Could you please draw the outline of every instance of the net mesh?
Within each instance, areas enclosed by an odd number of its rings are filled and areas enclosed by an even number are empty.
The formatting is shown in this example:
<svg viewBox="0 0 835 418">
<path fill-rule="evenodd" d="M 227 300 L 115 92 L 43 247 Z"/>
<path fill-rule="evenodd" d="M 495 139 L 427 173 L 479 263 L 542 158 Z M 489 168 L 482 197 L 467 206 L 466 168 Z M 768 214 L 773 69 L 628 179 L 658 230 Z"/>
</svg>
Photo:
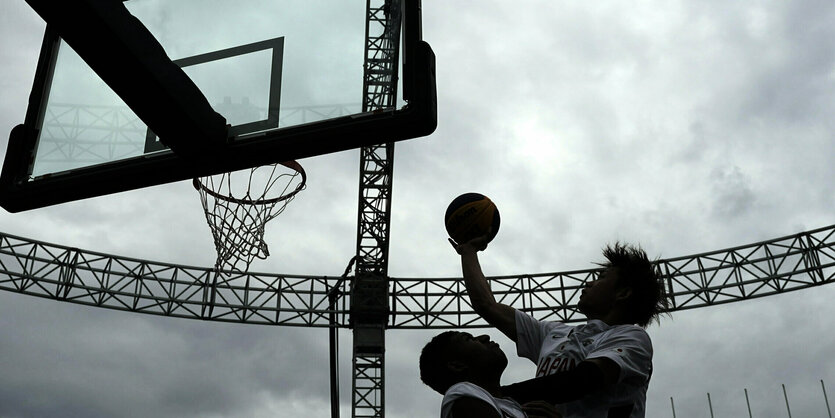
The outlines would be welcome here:
<svg viewBox="0 0 835 418">
<path fill-rule="evenodd" d="M 306 174 L 299 163 L 291 161 L 239 171 L 194 179 L 193 184 L 199 193 L 208 224 L 212 233 L 217 254 L 215 269 L 222 270 L 247 271 L 255 258 L 264 259 L 270 255 L 268 246 L 264 240 L 265 227 L 267 223 L 283 212 L 286 207 L 306 185 Z"/>
</svg>

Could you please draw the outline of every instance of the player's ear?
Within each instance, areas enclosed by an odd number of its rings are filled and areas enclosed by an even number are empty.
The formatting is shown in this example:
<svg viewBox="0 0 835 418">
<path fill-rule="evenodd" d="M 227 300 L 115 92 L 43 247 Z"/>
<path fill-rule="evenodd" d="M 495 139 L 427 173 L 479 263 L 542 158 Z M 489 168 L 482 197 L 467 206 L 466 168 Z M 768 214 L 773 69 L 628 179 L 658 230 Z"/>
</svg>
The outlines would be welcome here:
<svg viewBox="0 0 835 418">
<path fill-rule="evenodd" d="M 624 301 L 629 299 L 632 295 L 632 289 L 629 287 L 622 287 L 618 288 L 615 294 L 615 299 L 618 300 Z"/>
</svg>

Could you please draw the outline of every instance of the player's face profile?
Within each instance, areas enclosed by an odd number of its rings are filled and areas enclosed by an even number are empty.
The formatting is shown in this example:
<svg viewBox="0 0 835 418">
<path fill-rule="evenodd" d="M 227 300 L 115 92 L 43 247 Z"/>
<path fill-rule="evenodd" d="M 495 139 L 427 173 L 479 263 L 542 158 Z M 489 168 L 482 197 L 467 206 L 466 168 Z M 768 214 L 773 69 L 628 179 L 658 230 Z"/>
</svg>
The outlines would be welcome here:
<svg viewBox="0 0 835 418">
<path fill-rule="evenodd" d="M 607 268 L 601 272 L 597 279 L 587 283 L 582 291 L 578 304 L 578 309 L 590 319 L 594 319 L 607 313 L 614 303 L 617 289 L 617 271 L 611 268 Z"/>
<path fill-rule="evenodd" d="M 497 343 L 492 341 L 488 335 L 474 336 L 466 332 L 458 332 L 452 339 L 454 350 L 458 359 L 467 363 L 473 367 L 486 368 L 500 367 L 502 371 L 508 362 L 505 354 Z"/>
</svg>

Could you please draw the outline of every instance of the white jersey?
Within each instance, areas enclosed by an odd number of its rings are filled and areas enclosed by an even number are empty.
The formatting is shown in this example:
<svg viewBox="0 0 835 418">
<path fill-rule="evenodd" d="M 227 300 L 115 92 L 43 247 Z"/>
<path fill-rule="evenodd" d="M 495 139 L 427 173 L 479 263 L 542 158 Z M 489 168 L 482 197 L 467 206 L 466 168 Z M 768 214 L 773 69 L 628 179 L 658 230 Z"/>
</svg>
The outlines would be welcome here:
<svg viewBox="0 0 835 418">
<path fill-rule="evenodd" d="M 479 399 L 491 405 L 502 418 L 526 418 L 526 414 L 522 411 L 522 407 L 514 400 L 507 398 L 498 398 L 494 397 L 487 391 L 479 386 L 469 382 L 460 382 L 451 386 L 444 395 L 441 407 L 441 418 L 453 418 L 452 409 L 453 403 L 457 400 L 464 397 L 469 397 Z"/>
<path fill-rule="evenodd" d="M 609 358 L 621 367 L 617 383 L 602 391 L 590 394 L 576 401 L 555 405 L 565 418 L 605 418 L 609 417 L 640 418 L 645 417 L 646 393 L 652 371 L 652 346 L 650 338 L 644 329 L 635 325 L 621 325 L 611 326 L 599 320 L 592 320 L 583 325 L 571 326 L 558 322 L 541 322 L 528 315 L 516 310 L 517 352 L 520 357 L 528 358 L 537 365 L 536 378 L 571 369 L 585 359 Z"/>
</svg>

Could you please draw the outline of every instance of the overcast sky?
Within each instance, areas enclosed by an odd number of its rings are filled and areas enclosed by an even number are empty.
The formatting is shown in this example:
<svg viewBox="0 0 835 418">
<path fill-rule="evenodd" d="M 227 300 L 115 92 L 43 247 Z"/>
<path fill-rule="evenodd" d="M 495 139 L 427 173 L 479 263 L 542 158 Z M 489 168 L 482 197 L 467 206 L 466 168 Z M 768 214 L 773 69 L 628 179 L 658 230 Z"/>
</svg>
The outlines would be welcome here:
<svg viewBox="0 0 835 418">
<path fill-rule="evenodd" d="M 588 2 L 423 0 L 423 34 L 437 55 L 439 126 L 433 135 L 396 144 L 389 273 L 394 277 L 450 277 L 459 275 L 459 260 L 447 243 L 441 217 L 451 198 L 475 190 L 491 197 L 501 210 L 502 225 L 497 238 L 481 258 L 487 276 L 576 270 L 593 267 L 603 245 L 618 240 L 641 244 L 652 256 L 670 258 L 746 244 L 833 224 L 835 203 L 835 9 L 833 1 L 702 1 Z M 201 322 L 98 309 L 0 291 L 0 417 L 206 417 L 329 416 L 326 330 Z M 826 286 L 761 299 L 681 312 L 648 330 L 655 344 L 655 369 L 648 395 L 648 418 L 671 417 L 670 397 L 674 398 L 677 417 L 709 417 L 708 391 L 716 416 L 747 416 L 743 389 L 747 388 L 754 417 L 787 417 L 781 383 L 786 385 L 793 417 L 827 417 L 820 380 L 826 381 L 830 403 L 835 403 L 834 288 Z M 7 233 L 100 252 L 194 266 L 212 266 L 216 255 L 198 197 L 187 181 L 15 214 L 0 211 L 0 230 Z M 339 276 L 355 252 L 359 152 L 349 151 L 300 161 L 309 174 L 308 188 L 266 229 L 272 257 L 253 265 L 252 271 Z M 0 138 L 23 121 L 44 28 L 42 20 L 21 0 L 0 2 Z M 393 417 L 437 417 L 441 396 L 420 383 L 417 370 L 418 351 L 437 331 L 391 331 L 386 332 L 386 415 Z M 341 331 L 342 416 L 350 416 L 351 333 Z M 512 359 L 502 381 L 508 383 L 534 376 L 534 364 L 517 359 L 511 342 L 489 330 Z"/>
</svg>

